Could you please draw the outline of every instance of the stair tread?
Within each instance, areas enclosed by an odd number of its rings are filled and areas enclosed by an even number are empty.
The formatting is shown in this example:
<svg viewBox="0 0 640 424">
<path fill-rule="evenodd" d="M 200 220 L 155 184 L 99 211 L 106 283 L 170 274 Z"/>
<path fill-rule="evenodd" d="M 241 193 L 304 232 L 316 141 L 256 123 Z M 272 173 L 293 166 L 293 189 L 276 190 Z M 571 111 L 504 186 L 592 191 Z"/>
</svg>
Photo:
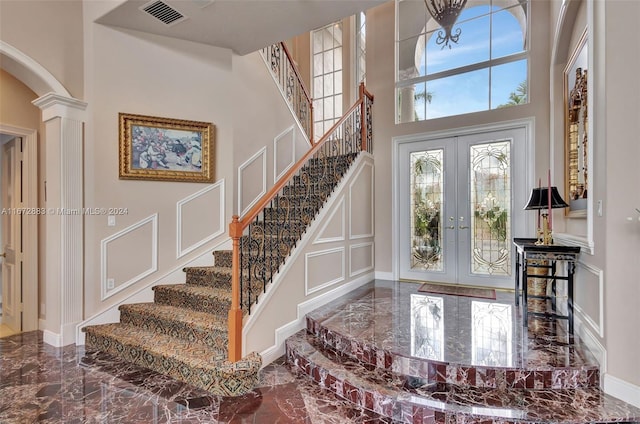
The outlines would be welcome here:
<svg viewBox="0 0 640 424">
<path fill-rule="evenodd" d="M 427 411 L 436 411 L 458 417 L 464 416 L 487 418 L 499 418 L 507 422 L 557 423 L 562 422 L 605 422 L 634 421 L 640 419 L 624 402 L 605 394 L 595 387 L 566 389 L 477 388 L 456 386 L 438 383 L 421 386 L 420 379 L 409 379 L 378 369 L 368 370 L 356 361 L 349 358 L 336 355 L 331 351 L 325 351 L 316 337 L 302 330 L 287 340 L 287 355 L 290 362 L 297 363 L 294 354 L 308 362 L 302 366 L 310 376 L 314 376 L 318 384 L 334 391 L 345 390 L 340 396 L 364 401 L 368 398 L 377 400 L 371 405 L 360 405 L 386 416 L 393 416 L 393 408 L 423 408 Z M 599 405 L 585 410 L 579 403 L 585 399 L 590 399 L 588 403 Z M 355 397 L 354 388 L 363 394 Z M 567 405 L 561 408 L 556 405 Z"/>
<path fill-rule="evenodd" d="M 213 349 L 207 346 L 176 338 L 166 335 L 160 334 L 127 324 L 119 323 L 113 323 L 86 327 L 84 331 L 91 331 L 106 337 L 116 339 L 122 343 L 131 346 L 138 346 L 143 349 L 167 357 L 174 358 L 191 366 L 206 369 L 211 369 L 220 365 L 226 361 L 226 352 Z"/>
<path fill-rule="evenodd" d="M 211 330 L 226 331 L 228 327 L 226 322 L 222 322 L 213 314 L 202 312 L 180 307 L 149 302 L 149 303 L 126 304 L 120 306 L 119 310 L 128 310 L 136 313 L 154 317 L 160 319 L 164 319 L 174 321 L 179 321 L 191 325 L 206 328 Z"/>
<path fill-rule="evenodd" d="M 225 274 L 231 274 L 231 271 L 229 267 L 212 265 L 210 266 L 187 267 L 182 270 L 186 271 L 200 271 L 204 274 L 214 274 L 218 273 Z"/>
<path fill-rule="evenodd" d="M 153 286 L 153 290 L 164 289 L 177 291 L 189 294 L 201 295 L 218 298 L 222 300 L 231 300 L 231 292 L 227 289 L 223 289 L 215 287 L 191 284 L 164 284 L 160 285 Z"/>
</svg>

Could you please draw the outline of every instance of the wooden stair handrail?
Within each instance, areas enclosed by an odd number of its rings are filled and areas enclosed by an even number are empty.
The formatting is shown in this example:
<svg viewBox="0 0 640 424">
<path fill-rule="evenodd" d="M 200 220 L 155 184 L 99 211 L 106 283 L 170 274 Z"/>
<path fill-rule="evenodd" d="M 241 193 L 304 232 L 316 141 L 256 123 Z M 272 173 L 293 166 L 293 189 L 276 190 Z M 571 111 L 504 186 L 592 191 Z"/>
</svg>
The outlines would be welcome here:
<svg viewBox="0 0 640 424">
<path fill-rule="evenodd" d="M 303 157 L 298 160 L 274 185 L 266 194 L 262 196 L 261 200 L 255 205 L 240 219 L 238 215 L 234 215 L 229 226 L 229 233 L 233 243 L 232 266 L 232 299 L 228 322 L 229 326 L 228 337 L 229 342 L 228 357 L 229 361 L 235 362 L 241 359 L 242 353 L 242 326 L 243 314 L 240 305 L 240 239 L 244 231 L 258 215 L 276 196 L 280 191 L 307 162 L 329 139 L 336 129 L 346 121 L 357 108 L 361 107 L 361 121 L 362 141 L 361 150 L 366 151 L 366 123 L 364 117 L 365 96 L 373 103 L 373 95 L 367 91 L 363 82 L 359 88 L 359 98 L 347 112 L 312 146 Z"/>
</svg>

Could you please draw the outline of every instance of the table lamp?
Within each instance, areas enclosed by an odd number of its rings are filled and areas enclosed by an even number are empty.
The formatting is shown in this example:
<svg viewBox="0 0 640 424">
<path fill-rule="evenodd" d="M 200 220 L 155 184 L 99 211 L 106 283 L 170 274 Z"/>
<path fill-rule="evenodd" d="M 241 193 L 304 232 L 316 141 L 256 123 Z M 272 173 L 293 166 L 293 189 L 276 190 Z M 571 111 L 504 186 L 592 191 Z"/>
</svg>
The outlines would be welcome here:
<svg viewBox="0 0 640 424">
<path fill-rule="evenodd" d="M 569 206 L 558 193 L 557 187 L 553 186 L 549 187 L 541 187 L 533 189 L 529 200 L 524 210 L 538 210 L 537 233 L 537 238 L 536 245 L 553 245 L 552 232 L 552 227 L 550 214 L 552 209 L 559 208 L 564 208 Z M 542 214 L 542 223 L 541 221 Z"/>
</svg>

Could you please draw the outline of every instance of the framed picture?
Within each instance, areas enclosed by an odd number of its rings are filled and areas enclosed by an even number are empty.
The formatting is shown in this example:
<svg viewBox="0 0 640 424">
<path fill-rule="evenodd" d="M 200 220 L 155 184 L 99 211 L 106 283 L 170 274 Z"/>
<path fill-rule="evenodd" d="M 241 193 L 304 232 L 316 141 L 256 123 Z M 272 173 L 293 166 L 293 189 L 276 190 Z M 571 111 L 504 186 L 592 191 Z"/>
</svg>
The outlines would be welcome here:
<svg viewBox="0 0 640 424">
<path fill-rule="evenodd" d="M 587 77 L 588 73 L 588 41 L 587 32 L 585 29 L 564 71 L 564 104 L 565 126 L 565 195 L 570 207 L 566 209 L 566 214 L 571 217 L 587 217 L 587 199 L 589 194 L 588 179 L 589 140 L 588 127 L 589 127 Z"/>
<path fill-rule="evenodd" d="M 197 182 L 209 183 L 214 181 L 214 127 L 211 123 L 119 113 L 119 179 Z"/>
</svg>

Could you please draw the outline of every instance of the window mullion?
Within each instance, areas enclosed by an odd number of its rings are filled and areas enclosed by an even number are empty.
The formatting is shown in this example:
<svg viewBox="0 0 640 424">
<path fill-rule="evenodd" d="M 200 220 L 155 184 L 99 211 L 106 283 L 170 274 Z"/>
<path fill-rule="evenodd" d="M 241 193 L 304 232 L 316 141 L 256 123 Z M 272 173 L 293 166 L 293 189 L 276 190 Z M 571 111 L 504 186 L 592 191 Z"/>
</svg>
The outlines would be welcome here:
<svg viewBox="0 0 640 424">
<path fill-rule="evenodd" d="M 429 75 L 417 77 L 400 81 L 396 84 L 398 88 L 409 86 L 417 83 L 435 80 L 455 75 L 463 74 L 469 72 L 490 67 L 518 61 L 527 58 L 527 53 L 525 52 L 518 53 L 497 59 L 484 61 L 469 65 L 436 73 Z"/>
</svg>

